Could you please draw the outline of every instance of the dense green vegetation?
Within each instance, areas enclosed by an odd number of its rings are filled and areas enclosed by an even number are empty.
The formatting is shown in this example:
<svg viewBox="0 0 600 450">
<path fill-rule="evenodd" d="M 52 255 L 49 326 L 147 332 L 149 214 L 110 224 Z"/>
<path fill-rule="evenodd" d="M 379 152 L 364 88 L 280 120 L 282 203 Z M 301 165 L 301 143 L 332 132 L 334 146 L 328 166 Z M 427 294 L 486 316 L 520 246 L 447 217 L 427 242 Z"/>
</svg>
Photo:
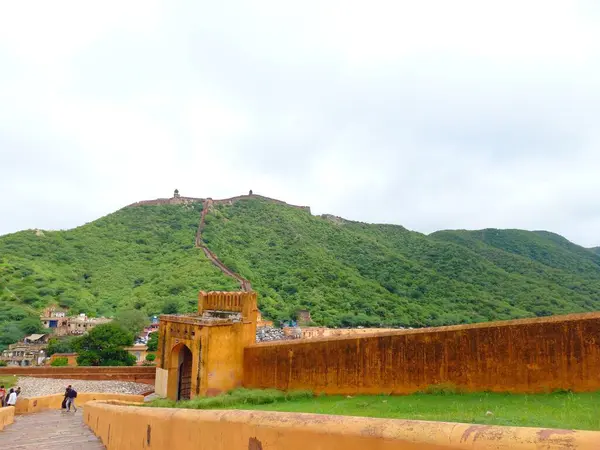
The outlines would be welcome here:
<svg viewBox="0 0 600 450">
<path fill-rule="evenodd" d="M 304 211 L 255 200 L 244 200 L 229 206 L 221 206 L 208 216 L 203 239 L 223 262 L 251 281 L 260 295 L 262 312 L 271 318 L 288 319 L 299 308 L 309 308 L 314 322 L 332 326 L 375 325 L 423 326 L 540 316 L 600 309 L 600 257 L 552 233 L 511 230 L 488 230 L 481 232 L 441 232 L 428 236 L 393 225 L 373 225 L 312 216 Z"/>
<path fill-rule="evenodd" d="M 157 351 L 158 347 L 158 341 L 159 333 L 157 332 L 153 332 L 149 334 L 148 342 L 147 343 L 148 351 Z"/>
<path fill-rule="evenodd" d="M 95 327 L 86 334 L 73 340 L 73 348 L 78 354 L 76 363 L 80 366 L 130 366 L 135 365 L 136 361 L 135 357 L 123 348 L 134 344 L 134 334 L 124 329 L 116 323 L 112 322 Z"/>
<path fill-rule="evenodd" d="M 66 336 L 59 338 L 51 338 L 48 343 L 48 346 L 46 350 L 46 355 L 49 357 L 56 353 L 70 353 L 74 352 L 74 341 L 79 337 L 71 336 Z"/>
<path fill-rule="evenodd" d="M 144 406 L 155 407 L 163 407 L 193 409 L 238 408 L 292 401 L 302 399 L 309 399 L 313 397 L 312 391 L 295 391 L 285 392 L 273 389 L 265 389 L 265 390 L 239 388 L 217 396 L 207 397 L 197 397 L 191 400 L 183 401 L 176 401 L 168 399 L 157 399 L 145 404 Z"/>
<path fill-rule="evenodd" d="M 458 393 L 442 389 L 436 393 L 421 393 L 404 396 L 375 395 L 371 396 L 314 396 L 305 391 L 284 393 L 276 390 L 254 390 L 240 389 L 219 396 L 178 402 L 167 400 L 156 400 L 145 406 L 202 409 L 237 409 L 311 413 L 384 418 L 424 420 L 511 426 L 546 427 L 553 428 L 592 430 L 600 430 L 600 392 L 592 393 L 582 393 L 560 392 L 534 395 L 489 393 Z"/>
<path fill-rule="evenodd" d="M 56 304 L 74 314 L 85 313 L 91 316 L 113 316 L 118 310 L 142 310 L 146 316 L 163 312 L 193 311 L 197 304 L 197 294 L 200 289 L 234 289 L 238 284 L 226 277 L 206 259 L 202 251 L 194 247 L 194 238 L 198 225 L 202 203 L 188 205 L 143 206 L 123 209 L 93 222 L 69 231 L 38 232 L 29 230 L 0 237 L 0 349 L 31 332 L 23 329 L 23 319 L 30 318 L 37 323 L 40 310 L 49 305 Z"/>
<path fill-rule="evenodd" d="M 66 357 L 57 357 L 52 361 L 50 365 L 53 367 L 61 367 L 68 366 L 68 358 Z"/>
<path fill-rule="evenodd" d="M 514 230 L 444 231 L 427 236 L 395 225 L 371 225 L 332 218 L 311 216 L 307 211 L 250 198 L 227 206 L 216 206 L 207 216 L 203 239 L 225 264 L 251 281 L 258 294 L 263 315 L 274 320 L 290 320 L 299 308 L 310 309 L 314 323 L 332 326 L 382 325 L 395 326 L 425 326 L 538 316 L 600 309 L 600 255 L 552 233 Z M 0 348 L 30 333 L 39 331 L 39 311 L 53 303 L 76 314 L 115 316 L 128 329 L 138 329 L 151 314 L 195 311 L 198 290 L 237 289 L 237 284 L 214 267 L 194 245 L 202 204 L 141 206 L 124 209 L 73 230 L 51 232 L 30 230 L 0 237 Z"/>
<path fill-rule="evenodd" d="M 17 377 L 10 375 L 6 376 L 0 376 L 0 386 L 4 386 L 4 387 L 7 391 L 12 387 L 16 386 L 17 381 Z"/>
<path fill-rule="evenodd" d="M 134 342 L 135 330 L 127 327 L 115 320 L 113 322 L 97 326 L 88 333 L 81 336 L 66 336 L 50 339 L 45 353 L 49 356 L 58 353 L 78 353 L 77 364 L 81 366 L 109 366 L 134 365 L 136 361 L 135 357 L 124 350 L 124 347 L 131 346 Z M 52 363 L 53 367 L 67 365 L 67 357 L 58 357 Z"/>
</svg>

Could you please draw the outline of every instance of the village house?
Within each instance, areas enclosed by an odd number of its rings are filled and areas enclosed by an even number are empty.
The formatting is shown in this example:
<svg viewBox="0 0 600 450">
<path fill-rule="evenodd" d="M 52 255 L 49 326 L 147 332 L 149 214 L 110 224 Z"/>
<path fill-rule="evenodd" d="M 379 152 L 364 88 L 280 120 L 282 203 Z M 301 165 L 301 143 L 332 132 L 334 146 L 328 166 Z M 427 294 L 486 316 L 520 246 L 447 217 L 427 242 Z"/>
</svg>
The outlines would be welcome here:
<svg viewBox="0 0 600 450">
<path fill-rule="evenodd" d="M 96 326 L 111 322 L 112 319 L 103 317 L 97 318 L 92 318 L 88 317 L 84 314 L 68 317 L 65 311 L 55 310 L 55 308 L 47 308 L 41 316 L 40 319 L 44 328 L 48 329 L 50 333 L 56 336 L 77 335 L 81 335 L 89 331 Z"/>
<path fill-rule="evenodd" d="M 48 334 L 33 334 L 26 337 L 21 341 L 9 345 L 8 349 L 4 350 L 0 356 L 0 360 L 5 361 L 8 366 L 35 366 L 42 365 L 46 356 L 45 357 L 45 352 L 48 342 Z"/>
</svg>

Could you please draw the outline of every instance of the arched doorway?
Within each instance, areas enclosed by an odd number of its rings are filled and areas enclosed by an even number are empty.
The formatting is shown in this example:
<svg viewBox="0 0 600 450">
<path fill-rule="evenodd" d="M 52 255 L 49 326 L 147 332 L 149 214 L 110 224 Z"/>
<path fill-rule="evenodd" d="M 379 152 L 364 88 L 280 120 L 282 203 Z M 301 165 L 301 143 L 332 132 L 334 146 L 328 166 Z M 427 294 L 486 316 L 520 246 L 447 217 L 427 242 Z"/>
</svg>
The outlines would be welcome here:
<svg viewBox="0 0 600 450">
<path fill-rule="evenodd" d="M 188 400 L 191 398 L 192 376 L 192 354 L 188 347 L 184 345 L 182 345 L 179 350 L 177 361 L 178 366 L 177 375 L 178 377 L 177 400 Z"/>
</svg>

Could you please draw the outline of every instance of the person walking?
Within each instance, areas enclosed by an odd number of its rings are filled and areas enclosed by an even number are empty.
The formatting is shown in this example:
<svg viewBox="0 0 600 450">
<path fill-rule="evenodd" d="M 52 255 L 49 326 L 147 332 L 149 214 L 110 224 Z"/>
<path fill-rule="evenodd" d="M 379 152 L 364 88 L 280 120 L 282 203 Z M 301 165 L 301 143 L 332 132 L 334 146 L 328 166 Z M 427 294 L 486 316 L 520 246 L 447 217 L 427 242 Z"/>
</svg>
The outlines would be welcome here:
<svg viewBox="0 0 600 450">
<path fill-rule="evenodd" d="M 21 391 L 21 387 L 17 387 L 15 391 L 15 392 L 18 398 L 19 394 L 20 396 Z"/>
<path fill-rule="evenodd" d="M 4 385 L 0 385 L 0 407 L 4 407 L 5 405 L 6 390 Z"/>
<path fill-rule="evenodd" d="M 75 404 L 75 398 L 77 397 L 77 393 L 75 389 L 74 390 L 70 384 L 67 388 L 67 393 L 66 391 L 67 399 L 66 405 L 67 409 L 67 412 L 69 412 L 71 407 L 73 407 L 75 413 L 76 411 L 77 413 L 77 408 Z"/>
<path fill-rule="evenodd" d="M 15 406 L 17 401 L 17 395 L 14 389 L 12 387 L 9 392 L 8 398 L 7 403 L 6 401 L 7 406 Z"/>
<path fill-rule="evenodd" d="M 61 410 L 66 410 L 66 404 L 68 399 L 69 387 L 68 387 L 65 389 L 64 398 L 61 405 Z"/>
</svg>

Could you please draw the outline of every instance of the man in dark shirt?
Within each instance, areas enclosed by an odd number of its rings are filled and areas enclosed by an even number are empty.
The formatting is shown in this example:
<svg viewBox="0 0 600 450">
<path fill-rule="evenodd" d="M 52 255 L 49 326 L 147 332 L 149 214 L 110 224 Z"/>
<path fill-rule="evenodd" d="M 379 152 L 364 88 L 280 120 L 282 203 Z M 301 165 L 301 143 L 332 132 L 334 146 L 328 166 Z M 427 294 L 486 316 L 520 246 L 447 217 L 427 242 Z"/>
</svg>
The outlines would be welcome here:
<svg viewBox="0 0 600 450">
<path fill-rule="evenodd" d="M 75 404 L 75 399 L 77 396 L 77 392 L 73 389 L 71 385 L 69 385 L 66 390 L 65 394 L 67 398 L 66 404 L 67 412 L 69 412 L 72 405 L 74 412 L 77 412 L 77 408 Z"/>
</svg>

